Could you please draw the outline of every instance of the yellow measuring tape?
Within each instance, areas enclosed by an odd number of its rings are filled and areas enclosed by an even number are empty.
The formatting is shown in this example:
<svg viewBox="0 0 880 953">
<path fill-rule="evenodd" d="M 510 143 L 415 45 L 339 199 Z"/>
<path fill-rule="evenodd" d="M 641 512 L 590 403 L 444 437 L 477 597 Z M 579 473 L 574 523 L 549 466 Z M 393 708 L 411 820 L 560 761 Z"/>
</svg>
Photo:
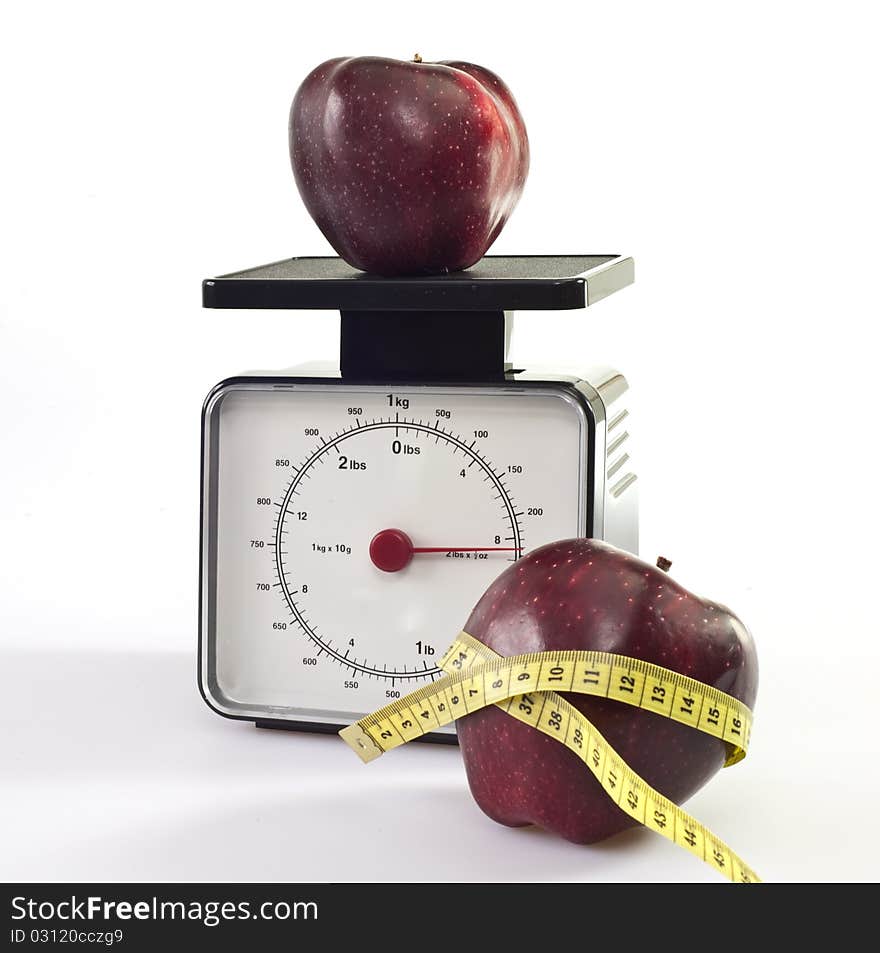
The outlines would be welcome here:
<svg viewBox="0 0 880 953">
<path fill-rule="evenodd" d="M 694 727 L 728 743 L 729 753 L 725 767 L 745 757 L 752 721 L 751 711 L 734 697 L 669 669 L 617 654 L 591 651 L 554 651 L 502 657 L 463 631 L 439 662 L 446 677 L 397 700 L 338 732 L 365 763 L 389 750 L 446 725 L 464 715 L 493 704 L 563 744 L 586 764 L 616 805 L 640 823 L 686 849 L 736 883 L 760 882 L 755 872 L 722 841 L 673 802 L 659 793 L 630 768 L 586 717 L 556 693 L 571 692 L 616 700 Z"/>
</svg>

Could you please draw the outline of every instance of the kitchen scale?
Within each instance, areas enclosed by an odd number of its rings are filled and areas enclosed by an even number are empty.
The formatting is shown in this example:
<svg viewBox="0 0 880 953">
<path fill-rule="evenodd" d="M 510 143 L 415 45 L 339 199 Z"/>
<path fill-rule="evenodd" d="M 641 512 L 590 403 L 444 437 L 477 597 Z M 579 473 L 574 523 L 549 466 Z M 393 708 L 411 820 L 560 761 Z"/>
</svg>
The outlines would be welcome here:
<svg viewBox="0 0 880 953">
<path fill-rule="evenodd" d="M 566 310 L 587 307 L 633 282 L 633 259 L 617 255 L 486 257 L 467 271 L 432 277 L 385 278 L 363 274 L 334 257 L 294 258 L 204 281 L 203 305 L 210 308 L 332 310 L 342 312 L 339 364 L 309 364 L 285 370 L 248 372 L 217 383 L 205 401 L 202 417 L 202 496 L 200 586 L 199 686 L 206 703 L 219 714 L 269 727 L 333 731 L 442 675 L 436 664 L 489 584 L 513 560 L 545 543 L 568 537 L 595 537 L 637 553 L 637 486 L 632 464 L 627 382 L 619 372 L 601 367 L 569 375 L 513 366 L 506 361 L 514 310 Z M 455 741 L 453 728 L 433 739 Z"/>
</svg>

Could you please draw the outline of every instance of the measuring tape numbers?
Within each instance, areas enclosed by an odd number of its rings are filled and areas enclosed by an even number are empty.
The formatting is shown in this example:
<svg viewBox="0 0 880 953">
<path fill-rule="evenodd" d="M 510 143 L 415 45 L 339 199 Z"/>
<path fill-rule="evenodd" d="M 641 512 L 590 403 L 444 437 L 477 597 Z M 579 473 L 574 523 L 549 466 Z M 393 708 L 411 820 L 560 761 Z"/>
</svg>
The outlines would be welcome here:
<svg viewBox="0 0 880 953">
<path fill-rule="evenodd" d="M 592 651 L 553 651 L 502 657 L 463 631 L 438 663 L 447 676 L 397 700 L 338 732 L 365 763 L 373 760 L 385 752 L 446 725 L 460 717 L 492 704 L 561 743 L 582 760 L 617 806 L 640 823 L 691 852 L 734 883 L 761 882 L 753 870 L 722 841 L 680 807 L 654 789 L 623 760 L 589 720 L 556 692 L 569 692 L 611 699 L 676 720 L 728 743 L 727 767 L 745 758 L 752 722 L 751 711 L 740 701 L 715 688 L 665 668 L 623 655 Z"/>
</svg>

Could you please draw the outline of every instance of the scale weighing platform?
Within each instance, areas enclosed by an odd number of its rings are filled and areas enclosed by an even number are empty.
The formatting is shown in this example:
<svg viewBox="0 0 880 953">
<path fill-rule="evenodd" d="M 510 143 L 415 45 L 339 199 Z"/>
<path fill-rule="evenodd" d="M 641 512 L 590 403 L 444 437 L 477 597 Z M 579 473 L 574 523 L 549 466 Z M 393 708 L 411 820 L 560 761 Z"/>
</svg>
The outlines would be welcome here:
<svg viewBox="0 0 880 953">
<path fill-rule="evenodd" d="M 544 543 L 576 536 L 595 537 L 637 553 L 637 483 L 633 468 L 626 380 L 611 368 L 595 368 L 576 375 L 540 372 L 506 362 L 514 311 L 583 309 L 633 282 L 633 260 L 617 255 L 487 257 L 466 271 L 441 276 L 390 278 L 367 275 L 332 257 L 295 258 L 204 281 L 203 304 L 208 308 L 333 310 L 341 313 L 340 362 L 241 374 L 216 384 L 205 401 L 202 417 L 202 492 L 198 685 L 207 704 L 220 714 L 270 727 L 332 732 L 441 675 L 436 664 L 489 584 L 512 561 Z M 456 740 L 450 727 L 433 740 Z"/>
</svg>

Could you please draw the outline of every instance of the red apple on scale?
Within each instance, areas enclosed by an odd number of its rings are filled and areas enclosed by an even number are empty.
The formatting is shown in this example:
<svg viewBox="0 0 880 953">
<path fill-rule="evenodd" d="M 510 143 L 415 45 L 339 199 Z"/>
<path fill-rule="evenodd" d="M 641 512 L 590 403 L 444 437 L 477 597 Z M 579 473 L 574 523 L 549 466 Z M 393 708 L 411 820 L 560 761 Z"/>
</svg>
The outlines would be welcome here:
<svg viewBox="0 0 880 953">
<path fill-rule="evenodd" d="M 749 631 L 729 609 L 691 594 L 660 569 L 597 540 L 573 539 L 540 547 L 507 569 L 484 594 L 468 620 L 465 630 L 502 656 L 554 650 L 599 650 L 630 656 L 660 665 L 718 688 L 752 708 L 759 678 L 756 653 Z M 511 826 L 537 825 L 578 843 L 595 843 L 638 823 L 616 806 L 579 758 L 550 738 L 492 705 L 457 721 L 457 730 L 471 791 L 482 810 L 496 821 Z M 724 763 L 728 751 L 723 741 L 668 718 L 614 701 L 568 693 L 565 697 L 593 723 L 617 752 L 646 781 L 677 804 L 683 802 L 708 781 Z"/>
<path fill-rule="evenodd" d="M 290 110 L 289 135 L 291 164 L 302 199 L 321 231 L 342 258 L 356 268 L 382 275 L 439 274 L 468 268 L 482 257 L 503 228 L 522 192 L 529 166 L 529 145 L 526 129 L 511 91 L 497 75 L 483 67 L 462 61 L 425 62 L 417 55 L 412 62 L 368 56 L 330 59 L 312 71 L 297 91 Z"/>
</svg>

